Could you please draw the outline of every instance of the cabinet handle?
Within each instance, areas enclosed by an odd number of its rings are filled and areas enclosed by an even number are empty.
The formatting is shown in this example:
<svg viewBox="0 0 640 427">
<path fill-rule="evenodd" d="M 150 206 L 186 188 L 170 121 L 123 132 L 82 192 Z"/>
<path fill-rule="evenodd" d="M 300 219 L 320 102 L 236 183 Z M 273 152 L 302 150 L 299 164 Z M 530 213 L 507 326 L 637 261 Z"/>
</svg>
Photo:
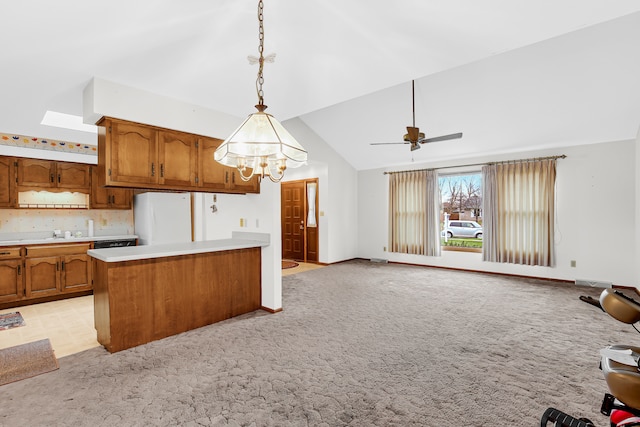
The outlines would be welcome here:
<svg viewBox="0 0 640 427">
<path fill-rule="evenodd" d="M 18 265 L 17 272 L 18 275 L 21 275 L 21 265 Z"/>
<path fill-rule="evenodd" d="M 164 177 L 164 164 L 161 164 L 160 167 L 160 177 Z"/>
<path fill-rule="evenodd" d="M 57 179 L 58 177 L 58 183 L 62 182 L 61 181 L 61 176 L 59 173 Z"/>
<path fill-rule="evenodd" d="M 155 165 L 153 162 L 151 165 L 151 175 L 152 177 L 155 176 Z"/>
<path fill-rule="evenodd" d="M 12 253 L 10 252 L 0 252 L 0 255 L 9 255 Z"/>
<path fill-rule="evenodd" d="M 50 182 L 53 183 L 54 181 L 54 175 L 52 174 L 50 174 Z"/>
<path fill-rule="evenodd" d="M 228 171 L 225 171 L 225 184 L 228 183 Z"/>
<path fill-rule="evenodd" d="M 56 271 L 59 271 L 60 269 L 59 262 L 56 262 Z"/>
<path fill-rule="evenodd" d="M 64 272 L 65 268 L 65 263 L 63 260 L 61 263 L 61 268 Z"/>
<path fill-rule="evenodd" d="M 232 184 L 235 184 L 235 173 L 236 172 L 232 173 Z"/>
</svg>

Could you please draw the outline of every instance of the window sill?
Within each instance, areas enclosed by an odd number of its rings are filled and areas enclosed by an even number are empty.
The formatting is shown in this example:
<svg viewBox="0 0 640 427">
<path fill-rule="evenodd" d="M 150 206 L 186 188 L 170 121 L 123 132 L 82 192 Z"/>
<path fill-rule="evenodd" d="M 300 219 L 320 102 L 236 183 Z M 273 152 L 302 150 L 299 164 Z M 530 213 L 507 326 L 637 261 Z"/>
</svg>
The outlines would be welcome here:
<svg viewBox="0 0 640 427">
<path fill-rule="evenodd" d="M 482 253 L 482 249 L 480 248 L 457 247 L 454 246 L 443 246 L 440 248 L 444 251 L 450 251 L 467 252 L 478 253 Z"/>
</svg>

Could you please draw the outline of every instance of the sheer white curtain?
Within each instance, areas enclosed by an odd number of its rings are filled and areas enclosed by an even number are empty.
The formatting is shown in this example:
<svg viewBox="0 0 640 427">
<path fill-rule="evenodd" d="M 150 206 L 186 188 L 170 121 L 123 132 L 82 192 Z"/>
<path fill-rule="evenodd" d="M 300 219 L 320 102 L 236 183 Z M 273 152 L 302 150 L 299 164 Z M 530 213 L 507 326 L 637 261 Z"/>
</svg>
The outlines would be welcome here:
<svg viewBox="0 0 640 427">
<path fill-rule="evenodd" d="M 487 261 L 555 267 L 554 231 L 556 159 L 486 165 L 482 169 L 484 194 L 483 219 L 483 260 Z"/>
<path fill-rule="evenodd" d="M 389 185 L 389 216 L 390 220 L 389 235 L 389 242 L 390 252 L 425 255 L 430 256 L 440 256 L 439 217 L 440 205 L 437 172 L 432 170 L 398 172 L 390 174 Z"/>
</svg>

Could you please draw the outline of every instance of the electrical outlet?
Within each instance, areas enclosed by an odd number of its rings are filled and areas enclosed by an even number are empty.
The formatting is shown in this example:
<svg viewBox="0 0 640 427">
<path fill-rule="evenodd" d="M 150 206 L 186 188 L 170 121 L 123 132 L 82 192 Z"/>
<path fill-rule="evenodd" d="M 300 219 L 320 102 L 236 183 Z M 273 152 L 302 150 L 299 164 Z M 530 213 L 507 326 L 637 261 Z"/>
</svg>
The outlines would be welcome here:
<svg viewBox="0 0 640 427">
<path fill-rule="evenodd" d="M 383 248 L 383 251 L 386 251 L 387 249 L 385 245 Z"/>
<path fill-rule="evenodd" d="M 570 262 L 570 266 L 572 267 L 576 267 L 576 260 L 571 260 Z"/>
<path fill-rule="evenodd" d="M 240 227 L 244 227 L 244 218 L 240 218 L 239 223 Z"/>
</svg>

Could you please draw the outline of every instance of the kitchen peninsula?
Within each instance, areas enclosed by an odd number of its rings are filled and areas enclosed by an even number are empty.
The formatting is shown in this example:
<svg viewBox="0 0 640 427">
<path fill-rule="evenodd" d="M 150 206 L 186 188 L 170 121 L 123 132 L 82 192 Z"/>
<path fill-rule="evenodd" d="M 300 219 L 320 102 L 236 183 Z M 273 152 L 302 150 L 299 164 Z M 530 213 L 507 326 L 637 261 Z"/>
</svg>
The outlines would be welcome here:
<svg viewBox="0 0 640 427">
<path fill-rule="evenodd" d="M 261 248 L 269 245 L 269 234 L 234 232 L 231 239 L 182 243 L 91 250 L 87 252 L 92 258 L 94 285 L 94 313 L 98 340 L 109 352 L 116 352 L 223 320 L 261 308 Z"/>
</svg>

